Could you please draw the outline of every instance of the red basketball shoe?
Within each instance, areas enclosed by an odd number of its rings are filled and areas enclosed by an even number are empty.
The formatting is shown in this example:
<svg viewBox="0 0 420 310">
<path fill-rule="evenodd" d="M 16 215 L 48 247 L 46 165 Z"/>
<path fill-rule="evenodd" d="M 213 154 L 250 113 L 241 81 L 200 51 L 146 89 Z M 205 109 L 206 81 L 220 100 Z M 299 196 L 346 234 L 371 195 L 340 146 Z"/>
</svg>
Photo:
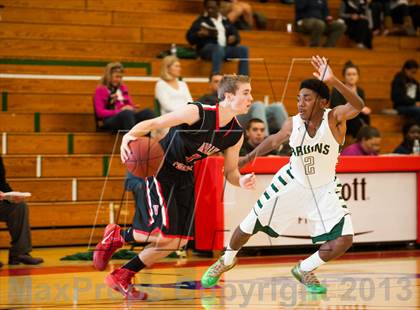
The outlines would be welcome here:
<svg viewBox="0 0 420 310">
<path fill-rule="evenodd" d="M 124 238 L 120 235 L 121 227 L 116 224 L 108 224 L 105 229 L 103 239 L 97 244 L 93 254 L 93 263 L 95 268 L 100 271 L 105 270 L 107 265 L 113 254 L 117 249 L 121 248 L 124 244 Z"/>
<path fill-rule="evenodd" d="M 111 288 L 116 291 L 121 293 L 125 298 L 133 300 L 147 300 L 147 293 L 141 292 L 135 289 L 131 281 L 134 276 L 135 276 L 135 272 L 128 269 L 122 268 L 118 268 L 108 275 L 105 279 L 105 283 Z"/>
</svg>

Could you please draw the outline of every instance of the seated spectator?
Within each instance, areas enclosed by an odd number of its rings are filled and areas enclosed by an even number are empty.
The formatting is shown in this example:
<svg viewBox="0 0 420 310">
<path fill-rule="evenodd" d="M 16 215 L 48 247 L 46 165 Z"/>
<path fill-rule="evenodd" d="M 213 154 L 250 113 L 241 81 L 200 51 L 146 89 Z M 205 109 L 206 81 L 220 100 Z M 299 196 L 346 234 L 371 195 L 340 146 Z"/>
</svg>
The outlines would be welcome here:
<svg viewBox="0 0 420 310">
<path fill-rule="evenodd" d="M 11 246 L 9 250 L 9 259 L 8 261 L 9 265 L 17 265 L 21 264 L 33 265 L 37 265 L 43 262 L 43 258 L 35 258 L 28 254 L 32 251 L 31 235 L 29 223 L 29 212 L 28 207 L 24 200 L 20 197 L 15 196 L 6 198 L 4 193 L 11 192 L 12 189 L 6 180 L 6 173 L 2 159 L 0 156 L 0 222 L 6 222 L 7 228 L 11 237 Z M 0 268 L 3 264 L 0 261 Z"/>
<path fill-rule="evenodd" d="M 409 10 L 408 1 L 406 0 L 390 0 L 390 12 L 394 28 L 390 34 L 399 35 L 415 35 L 415 33 Z"/>
<path fill-rule="evenodd" d="M 159 101 L 161 115 L 171 112 L 193 101 L 188 86 L 184 81 L 180 80 L 181 74 L 181 65 L 179 59 L 175 56 L 166 56 L 162 61 L 161 65 L 160 78 L 157 82 L 155 88 L 155 98 Z"/>
<path fill-rule="evenodd" d="M 245 30 L 249 30 L 253 28 L 254 21 L 253 18 L 253 12 L 252 8 L 250 4 L 242 1 L 234 0 L 222 0 L 221 3 L 220 10 L 221 14 L 227 17 L 231 23 L 235 25 L 238 29 Z"/>
<path fill-rule="evenodd" d="M 244 156 L 251 152 L 265 139 L 267 135 L 265 134 L 266 130 L 264 122 L 260 119 L 256 118 L 251 118 L 248 122 L 246 126 L 245 135 L 245 139 L 242 146 L 240 150 L 240 156 Z M 277 155 L 277 151 L 273 151 L 267 155 Z"/>
<path fill-rule="evenodd" d="M 236 58 L 240 59 L 238 63 L 238 73 L 242 75 L 249 75 L 248 48 L 239 44 L 240 38 L 239 34 L 234 25 L 230 23 L 228 19 L 224 17 L 220 14 L 220 0 L 204 0 L 205 12 L 194 21 L 187 33 L 187 39 L 190 44 L 196 46 L 197 52 L 203 60 L 212 60 L 212 73 L 221 72 L 222 63 L 227 59 L 232 58 Z"/>
<path fill-rule="evenodd" d="M 250 119 L 256 118 L 262 120 L 265 125 L 265 135 L 271 134 L 276 132 L 281 129 L 284 122 L 287 118 L 288 114 L 283 104 L 281 103 L 273 103 L 267 106 L 262 102 L 257 101 L 252 104 L 247 114 L 237 116 L 238 121 L 239 121 L 242 127 L 246 127 Z M 209 80 L 209 86 L 211 93 L 203 96 L 198 99 L 199 102 L 210 105 L 215 105 L 218 101 L 217 93 L 217 89 L 221 80 L 223 76 L 220 74 L 211 74 Z"/>
<path fill-rule="evenodd" d="M 420 123 L 420 91 L 419 84 L 416 79 L 416 75 L 418 68 L 418 63 L 414 60 L 407 60 L 404 64 L 402 70 L 394 76 L 391 86 L 391 99 L 392 99 L 394 108 L 398 111 L 399 114 L 404 115 L 409 118 L 411 118 Z"/>
<path fill-rule="evenodd" d="M 340 7 L 339 16 L 346 22 L 347 28 L 347 32 L 346 32 L 350 39 L 356 43 L 358 48 L 367 48 L 372 49 L 372 32 L 369 27 L 368 12 L 368 4 L 366 0 L 343 0 Z"/>
<path fill-rule="evenodd" d="M 333 17 L 329 15 L 328 5 L 326 0 L 319 0 L 315 1 L 311 0 L 295 0 L 295 19 L 297 31 L 305 34 L 309 34 L 310 38 L 310 46 L 313 47 L 320 46 L 323 33 L 328 37 L 324 46 L 327 47 L 334 47 L 339 39 L 346 30 L 346 26 L 343 20 L 333 20 Z"/>
<path fill-rule="evenodd" d="M 372 31 L 373 35 L 388 34 L 389 30 L 392 29 L 392 20 L 390 14 L 390 7 L 389 0 L 370 0 L 369 7 L 371 12 L 372 24 Z"/>
<path fill-rule="evenodd" d="M 113 131 L 124 130 L 129 130 L 140 121 L 150 119 L 154 117 L 154 113 L 149 109 L 147 109 L 136 111 L 136 107 L 129 95 L 127 86 L 122 83 L 123 75 L 124 71 L 123 66 L 119 63 L 110 63 L 105 67 L 105 72 L 101 80 L 101 84 L 96 89 L 94 97 L 94 103 L 95 113 L 97 120 L 97 125 L 99 128 Z"/>
<path fill-rule="evenodd" d="M 393 151 L 393 153 L 402 154 L 413 154 L 413 148 L 415 139 L 420 140 L 420 124 L 412 121 L 408 121 L 403 127 L 402 130 L 403 136 L 403 140 L 401 144 Z"/>
<path fill-rule="evenodd" d="M 381 141 L 380 132 L 376 128 L 368 126 L 363 126 L 360 130 L 357 136 L 356 142 L 348 146 L 341 151 L 341 155 L 346 156 L 365 156 L 378 155 L 380 149 L 380 145 Z"/>
<path fill-rule="evenodd" d="M 365 95 L 364 90 L 357 85 L 359 78 L 359 68 L 350 61 L 345 63 L 342 73 L 344 78 L 343 83 L 355 92 L 365 101 Z M 365 106 L 359 114 L 354 118 L 346 121 L 347 129 L 347 134 L 354 136 L 355 138 L 361 127 L 365 126 L 370 124 L 370 117 L 371 109 Z M 334 88 L 333 89 L 331 94 L 330 103 L 331 109 L 339 105 L 345 105 L 347 102 L 343 96 Z"/>
<path fill-rule="evenodd" d="M 223 75 L 219 73 L 212 73 L 209 77 L 209 87 L 210 93 L 204 95 L 199 98 L 198 101 L 204 104 L 209 105 L 214 105 L 219 101 L 218 99 L 217 90 L 221 81 L 223 77 Z"/>
<path fill-rule="evenodd" d="M 414 30 L 417 34 L 419 37 L 420 33 L 419 31 L 420 29 L 420 1 L 418 0 L 413 0 L 409 2 L 409 11 L 413 25 Z"/>
</svg>

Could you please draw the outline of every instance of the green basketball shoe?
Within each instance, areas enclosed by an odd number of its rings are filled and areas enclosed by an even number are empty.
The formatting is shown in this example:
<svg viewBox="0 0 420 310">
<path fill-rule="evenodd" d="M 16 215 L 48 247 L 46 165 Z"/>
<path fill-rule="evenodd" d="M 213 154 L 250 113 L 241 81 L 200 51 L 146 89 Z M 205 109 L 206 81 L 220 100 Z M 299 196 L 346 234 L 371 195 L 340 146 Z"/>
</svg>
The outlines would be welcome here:
<svg viewBox="0 0 420 310">
<path fill-rule="evenodd" d="M 322 294 L 326 293 L 327 289 L 325 286 L 321 285 L 321 284 L 315 275 L 312 271 L 308 272 L 302 271 L 300 268 L 300 263 L 298 264 L 292 268 L 291 272 L 295 279 L 302 283 L 306 288 L 307 292 L 312 293 L 318 294 Z"/>
<path fill-rule="evenodd" d="M 221 275 L 225 272 L 231 269 L 236 265 L 237 259 L 235 258 L 232 264 L 228 266 L 224 266 L 224 256 L 221 256 L 214 264 L 210 266 L 204 274 L 201 279 L 201 283 L 204 288 L 210 288 L 215 286 L 218 282 Z"/>
</svg>

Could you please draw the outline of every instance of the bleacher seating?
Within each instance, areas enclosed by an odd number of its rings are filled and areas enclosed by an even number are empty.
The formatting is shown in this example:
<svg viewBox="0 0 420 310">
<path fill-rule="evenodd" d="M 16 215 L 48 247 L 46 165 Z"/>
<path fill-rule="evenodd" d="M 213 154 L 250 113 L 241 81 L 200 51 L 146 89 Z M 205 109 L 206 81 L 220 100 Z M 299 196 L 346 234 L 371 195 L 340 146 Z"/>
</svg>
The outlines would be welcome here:
<svg viewBox="0 0 420 310">
<path fill-rule="evenodd" d="M 126 82 L 135 103 L 142 107 L 153 108 L 154 82 L 159 73 L 160 60 L 155 57 L 158 53 L 169 48 L 170 44 L 186 45 L 185 32 L 202 9 L 202 0 L 121 0 L 0 0 L 4 7 L 0 24 L 0 38 L 2 45 L 0 52 L 0 73 L 10 75 L 0 77 L 1 102 L 0 125 L 0 145 L 11 185 L 17 190 L 33 192 L 33 196 L 29 201 L 34 246 L 50 246 L 88 243 L 97 212 L 99 229 L 94 229 L 93 242 L 99 238 L 102 228 L 117 211 L 109 207 L 119 204 L 124 194 L 123 183 L 125 171 L 118 159 L 119 141 L 115 135 L 95 132 L 92 96 L 106 61 L 121 61 L 126 64 L 125 76 L 144 77 L 139 80 Z M 296 94 L 300 80 L 311 76 L 313 70 L 307 61 L 296 61 L 286 91 L 285 82 L 293 58 L 307 58 L 316 53 L 330 58 L 334 70 L 340 75 L 342 66 L 349 58 L 361 67 L 360 85 L 366 90 L 368 106 L 373 109 L 372 125 L 379 128 L 383 135 L 383 152 L 390 152 L 401 141 L 400 130 L 403 120 L 398 116 L 380 114 L 383 109 L 392 108 L 390 100 L 390 81 L 408 57 L 419 60 L 420 39 L 407 37 L 375 37 L 373 51 L 351 49 L 352 44 L 344 38 L 335 49 L 314 49 L 303 46 L 305 39 L 294 33 L 286 33 L 285 25 L 293 21 L 294 7 L 273 1 L 264 4 L 252 0 L 253 8 L 267 16 L 268 27 L 266 31 L 241 32 L 243 44 L 250 46 L 251 57 L 261 59 L 250 62 L 254 97 L 260 101 L 267 95 L 273 100 L 281 100 L 284 94 L 284 102 L 290 114 L 296 113 Z M 194 99 L 207 92 L 206 78 L 210 71 L 211 64 L 198 60 L 182 60 L 183 76 L 203 78 L 188 84 Z M 119 219 L 120 223 L 130 222 L 132 211 L 131 195 L 127 195 L 128 203 Z M 9 246 L 4 225 L 0 225 L 0 247 Z M 223 72 L 236 72 L 236 63 L 226 63 Z M 337 11 L 340 1 L 334 0 L 329 2 L 333 13 Z M 43 75 L 43 78 L 23 76 L 19 74 Z M 90 79 L 77 79 L 78 74 Z M 57 80 L 54 75 L 65 76 Z"/>
</svg>

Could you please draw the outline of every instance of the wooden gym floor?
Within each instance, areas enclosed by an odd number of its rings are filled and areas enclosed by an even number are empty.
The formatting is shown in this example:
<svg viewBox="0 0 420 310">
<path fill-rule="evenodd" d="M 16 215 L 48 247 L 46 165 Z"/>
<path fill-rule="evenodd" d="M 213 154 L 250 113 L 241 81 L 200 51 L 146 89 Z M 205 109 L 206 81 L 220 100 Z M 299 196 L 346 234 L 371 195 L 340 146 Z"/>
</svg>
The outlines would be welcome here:
<svg viewBox="0 0 420 310">
<path fill-rule="evenodd" d="M 118 294 L 107 289 L 103 283 L 104 278 L 108 271 L 101 272 L 95 271 L 89 262 L 59 261 L 60 257 L 78 252 L 86 251 L 86 248 L 52 248 L 48 249 L 35 249 L 31 254 L 43 257 L 46 261 L 43 265 L 34 267 L 22 266 L 10 267 L 6 265 L 0 270 L 0 309 L 7 309 L 83 309 L 87 308 L 130 309 L 145 308 L 158 309 L 341 309 L 419 309 L 419 298 L 420 250 L 350 253 L 338 261 L 323 265 L 317 273 L 321 281 L 328 285 L 328 294 L 315 296 L 304 293 L 301 286 L 291 278 L 290 269 L 304 255 L 278 256 L 240 257 L 238 266 L 227 274 L 217 289 L 201 289 L 199 283 L 200 276 L 213 260 L 205 258 L 167 259 L 157 264 L 153 268 L 144 270 L 135 278 L 139 289 L 149 293 L 149 301 L 126 301 Z M 3 250 L 0 254 L 0 261 L 7 262 L 7 252 Z M 113 261 L 109 268 L 119 266 L 124 261 Z"/>
</svg>

